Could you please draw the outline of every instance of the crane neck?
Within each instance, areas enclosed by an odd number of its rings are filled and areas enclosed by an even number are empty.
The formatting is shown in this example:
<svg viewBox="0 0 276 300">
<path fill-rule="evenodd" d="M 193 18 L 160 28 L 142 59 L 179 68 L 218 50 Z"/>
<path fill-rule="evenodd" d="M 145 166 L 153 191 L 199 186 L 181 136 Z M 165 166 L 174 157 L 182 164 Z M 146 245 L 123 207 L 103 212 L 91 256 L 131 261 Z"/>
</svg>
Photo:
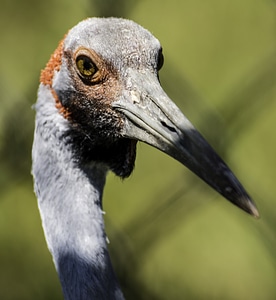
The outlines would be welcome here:
<svg viewBox="0 0 276 300">
<path fill-rule="evenodd" d="M 59 276 L 63 291 L 66 300 L 81 299 L 85 300 L 92 299 L 123 299 L 117 280 L 112 267 L 107 247 L 102 208 L 102 197 L 107 171 L 106 167 L 98 163 L 81 164 L 74 158 L 74 154 L 66 132 L 68 128 L 68 121 L 59 112 L 55 106 L 55 102 L 49 87 L 41 85 L 39 89 L 38 100 L 36 106 L 36 124 L 33 148 L 33 173 L 37 198 L 46 240 Z"/>
</svg>

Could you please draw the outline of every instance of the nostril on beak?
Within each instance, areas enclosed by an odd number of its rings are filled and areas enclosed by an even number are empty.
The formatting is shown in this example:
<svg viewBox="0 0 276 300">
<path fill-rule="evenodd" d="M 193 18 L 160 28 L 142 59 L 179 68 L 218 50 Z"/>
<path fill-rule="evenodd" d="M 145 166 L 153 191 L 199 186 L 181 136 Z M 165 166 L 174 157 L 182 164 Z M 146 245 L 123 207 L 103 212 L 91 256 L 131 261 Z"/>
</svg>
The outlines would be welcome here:
<svg viewBox="0 0 276 300">
<path fill-rule="evenodd" d="M 162 126 L 166 127 L 168 129 L 172 132 L 176 133 L 176 129 L 173 127 L 168 125 L 166 122 L 162 121 L 161 122 Z"/>
</svg>

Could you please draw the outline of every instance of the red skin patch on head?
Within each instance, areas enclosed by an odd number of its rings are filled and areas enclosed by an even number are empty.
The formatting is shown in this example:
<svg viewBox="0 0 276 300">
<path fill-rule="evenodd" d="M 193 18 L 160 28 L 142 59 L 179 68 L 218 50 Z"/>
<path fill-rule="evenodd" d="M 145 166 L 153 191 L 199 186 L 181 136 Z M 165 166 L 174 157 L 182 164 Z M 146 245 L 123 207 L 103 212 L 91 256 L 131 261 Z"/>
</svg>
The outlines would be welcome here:
<svg viewBox="0 0 276 300">
<path fill-rule="evenodd" d="M 44 85 L 48 85 L 50 87 L 51 91 L 56 103 L 56 107 L 65 118 L 69 118 L 69 112 L 64 108 L 59 99 L 56 93 L 52 87 L 54 74 L 55 74 L 55 71 L 59 71 L 62 63 L 63 50 L 64 46 L 64 39 L 59 42 L 59 44 L 57 48 L 51 56 L 46 66 L 41 72 L 40 78 L 40 82 Z"/>
<path fill-rule="evenodd" d="M 46 66 L 41 72 L 40 78 L 40 82 L 45 85 L 50 85 L 48 86 L 52 87 L 52 82 L 54 74 L 55 71 L 59 71 L 62 61 L 63 50 L 64 44 L 64 39 L 60 41 L 58 46 L 57 48 L 51 56 L 51 57 Z"/>
</svg>

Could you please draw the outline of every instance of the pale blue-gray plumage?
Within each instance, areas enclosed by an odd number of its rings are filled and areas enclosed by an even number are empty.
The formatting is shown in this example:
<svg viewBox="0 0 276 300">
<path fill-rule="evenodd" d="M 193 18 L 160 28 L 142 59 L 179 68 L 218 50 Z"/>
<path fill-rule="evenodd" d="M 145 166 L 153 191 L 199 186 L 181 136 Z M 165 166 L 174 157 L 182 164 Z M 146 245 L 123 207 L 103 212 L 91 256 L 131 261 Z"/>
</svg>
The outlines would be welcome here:
<svg viewBox="0 0 276 300">
<path fill-rule="evenodd" d="M 124 299 L 113 270 L 107 248 L 102 206 L 102 195 L 107 171 L 111 170 L 120 177 L 127 177 L 133 171 L 137 141 L 143 141 L 165 152 L 185 165 L 230 201 L 253 215 L 258 216 L 257 210 L 247 194 L 234 175 L 164 92 L 158 80 L 158 72 L 163 62 L 162 50 L 159 41 L 146 30 L 132 21 L 113 18 L 93 18 L 85 20 L 70 30 L 53 55 L 41 75 L 41 79 L 36 106 L 36 121 L 33 148 L 33 173 L 36 193 L 46 239 L 55 264 L 66 300 L 111 299 Z"/>
</svg>

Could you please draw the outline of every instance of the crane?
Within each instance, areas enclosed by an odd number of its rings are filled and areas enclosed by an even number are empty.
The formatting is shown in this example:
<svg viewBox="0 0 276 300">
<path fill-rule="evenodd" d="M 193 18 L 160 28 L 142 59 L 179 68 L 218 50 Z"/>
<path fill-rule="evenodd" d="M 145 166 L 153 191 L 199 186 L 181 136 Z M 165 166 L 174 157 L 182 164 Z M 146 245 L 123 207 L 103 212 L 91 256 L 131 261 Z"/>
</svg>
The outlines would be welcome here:
<svg viewBox="0 0 276 300">
<path fill-rule="evenodd" d="M 46 240 L 54 262 L 66 300 L 111 299 L 124 299 L 109 256 L 103 218 L 102 197 L 107 172 L 110 170 L 122 178 L 128 177 L 134 169 L 137 141 L 144 142 L 166 153 L 187 167 L 232 203 L 254 216 L 258 217 L 258 211 L 247 193 L 228 167 L 166 94 L 160 85 L 158 73 L 163 64 L 162 48 L 158 40 L 148 31 L 133 21 L 116 18 L 90 18 L 81 22 L 71 29 L 60 43 L 41 74 L 37 101 L 35 105 L 36 114 L 34 140 L 32 150 L 34 186 Z"/>
</svg>

